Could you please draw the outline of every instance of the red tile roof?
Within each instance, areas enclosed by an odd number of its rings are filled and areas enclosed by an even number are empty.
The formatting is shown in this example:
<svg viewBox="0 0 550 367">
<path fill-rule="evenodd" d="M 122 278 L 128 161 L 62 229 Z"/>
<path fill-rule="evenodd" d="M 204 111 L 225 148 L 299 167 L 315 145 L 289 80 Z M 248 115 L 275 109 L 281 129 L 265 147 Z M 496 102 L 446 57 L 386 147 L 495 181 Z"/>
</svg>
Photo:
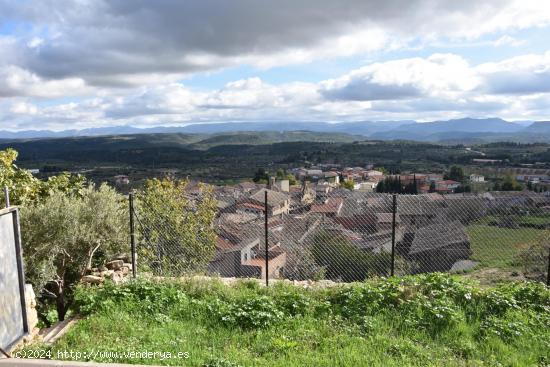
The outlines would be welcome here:
<svg viewBox="0 0 550 367">
<path fill-rule="evenodd" d="M 444 181 L 439 181 L 435 184 L 440 185 L 452 185 L 459 184 L 461 183 L 453 180 L 442 180 Z"/>
<path fill-rule="evenodd" d="M 265 208 L 263 205 L 246 202 L 244 203 L 239 203 L 238 206 L 240 207 L 244 207 L 259 210 L 264 210 Z"/>
<path fill-rule="evenodd" d="M 218 236 L 216 239 L 216 247 L 221 250 L 228 250 L 233 248 L 234 246 L 233 244 L 223 238 Z"/>
<path fill-rule="evenodd" d="M 337 213 L 341 210 L 343 203 L 343 198 L 331 198 L 324 204 L 318 204 L 312 205 L 311 210 L 311 212 L 318 213 Z"/>
</svg>

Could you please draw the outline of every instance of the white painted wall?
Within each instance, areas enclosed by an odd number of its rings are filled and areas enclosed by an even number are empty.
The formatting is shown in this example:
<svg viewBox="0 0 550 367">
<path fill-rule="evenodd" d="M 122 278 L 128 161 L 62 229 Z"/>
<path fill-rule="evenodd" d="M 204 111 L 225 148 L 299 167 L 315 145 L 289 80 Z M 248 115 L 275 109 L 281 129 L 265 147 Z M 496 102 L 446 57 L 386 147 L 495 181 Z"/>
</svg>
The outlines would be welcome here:
<svg viewBox="0 0 550 367">
<path fill-rule="evenodd" d="M 11 344 L 24 334 L 21 303 L 20 299 L 19 282 L 16 257 L 13 214 L 12 212 L 4 213 L 0 213 L 0 347 L 5 348 Z"/>
</svg>

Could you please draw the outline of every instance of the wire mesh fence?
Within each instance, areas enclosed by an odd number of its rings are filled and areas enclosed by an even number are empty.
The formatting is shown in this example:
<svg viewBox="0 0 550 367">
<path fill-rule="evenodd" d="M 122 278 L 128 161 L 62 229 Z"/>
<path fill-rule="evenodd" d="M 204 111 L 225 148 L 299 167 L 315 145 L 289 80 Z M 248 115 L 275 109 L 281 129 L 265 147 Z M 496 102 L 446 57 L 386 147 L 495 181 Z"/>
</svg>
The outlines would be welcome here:
<svg viewBox="0 0 550 367">
<path fill-rule="evenodd" d="M 314 280 L 327 279 L 340 282 L 360 281 L 370 277 L 439 272 L 465 273 L 473 277 L 491 277 L 495 279 L 513 277 L 545 281 L 548 273 L 550 244 L 550 197 L 534 192 L 490 192 L 486 193 L 398 195 L 346 190 L 328 185 L 281 188 L 276 186 L 269 189 L 256 185 L 249 190 L 240 189 L 237 193 L 222 189 L 214 192 L 219 203 L 212 234 L 187 222 L 188 213 L 181 213 L 181 219 L 176 220 L 140 203 L 135 209 L 138 270 L 161 276 L 179 276 L 198 273 L 230 277 L 249 277 L 265 279 Z"/>
<path fill-rule="evenodd" d="M 158 211 L 141 202 L 132 211 L 136 222 L 134 231 L 137 243 L 135 251 L 135 255 L 139 270 L 157 276 L 179 276 L 191 273 L 196 273 L 205 271 L 209 262 L 214 255 L 215 247 L 211 239 L 201 238 L 201 234 L 190 229 L 185 223 L 185 217 L 182 212 L 182 218 L 175 219 L 167 213 Z"/>
</svg>

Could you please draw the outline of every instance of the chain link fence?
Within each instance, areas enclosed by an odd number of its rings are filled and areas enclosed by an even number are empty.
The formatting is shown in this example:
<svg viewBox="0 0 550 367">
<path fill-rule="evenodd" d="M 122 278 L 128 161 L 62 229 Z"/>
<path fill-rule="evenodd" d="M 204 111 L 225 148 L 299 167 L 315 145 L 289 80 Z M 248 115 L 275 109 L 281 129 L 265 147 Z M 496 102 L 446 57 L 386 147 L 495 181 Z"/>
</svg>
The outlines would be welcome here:
<svg viewBox="0 0 550 367">
<path fill-rule="evenodd" d="M 446 194 L 397 195 L 345 190 L 328 185 L 270 189 L 255 187 L 249 190 L 231 191 L 225 187 L 215 192 L 219 204 L 214 226 L 215 237 L 201 236 L 201 231 L 186 226 L 184 212 L 179 223 L 152 209 L 138 205 L 134 210 L 137 263 L 139 271 L 159 276 L 181 276 L 191 274 L 204 274 L 225 277 L 250 277 L 264 279 L 315 280 L 327 279 L 339 282 L 360 281 L 370 277 L 439 272 L 459 273 L 483 280 L 529 279 L 547 282 L 550 258 L 550 196 L 532 192 L 491 192 L 480 194 Z"/>
</svg>

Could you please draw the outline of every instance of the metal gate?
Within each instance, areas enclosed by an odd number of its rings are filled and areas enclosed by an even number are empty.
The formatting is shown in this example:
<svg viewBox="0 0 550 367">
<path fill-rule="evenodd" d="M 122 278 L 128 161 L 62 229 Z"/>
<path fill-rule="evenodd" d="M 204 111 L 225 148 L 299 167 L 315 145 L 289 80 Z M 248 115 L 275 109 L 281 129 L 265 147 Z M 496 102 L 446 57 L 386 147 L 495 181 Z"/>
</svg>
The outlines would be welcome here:
<svg viewBox="0 0 550 367">
<path fill-rule="evenodd" d="M 17 208 L 8 208 L 0 210 L 0 349 L 9 350 L 11 346 L 20 340 L 28 331 L 27 317 L 26 313 L 24 285 L 25 284 L 23 267 L 19 223 L 19 214 Z"/>
</svg>

